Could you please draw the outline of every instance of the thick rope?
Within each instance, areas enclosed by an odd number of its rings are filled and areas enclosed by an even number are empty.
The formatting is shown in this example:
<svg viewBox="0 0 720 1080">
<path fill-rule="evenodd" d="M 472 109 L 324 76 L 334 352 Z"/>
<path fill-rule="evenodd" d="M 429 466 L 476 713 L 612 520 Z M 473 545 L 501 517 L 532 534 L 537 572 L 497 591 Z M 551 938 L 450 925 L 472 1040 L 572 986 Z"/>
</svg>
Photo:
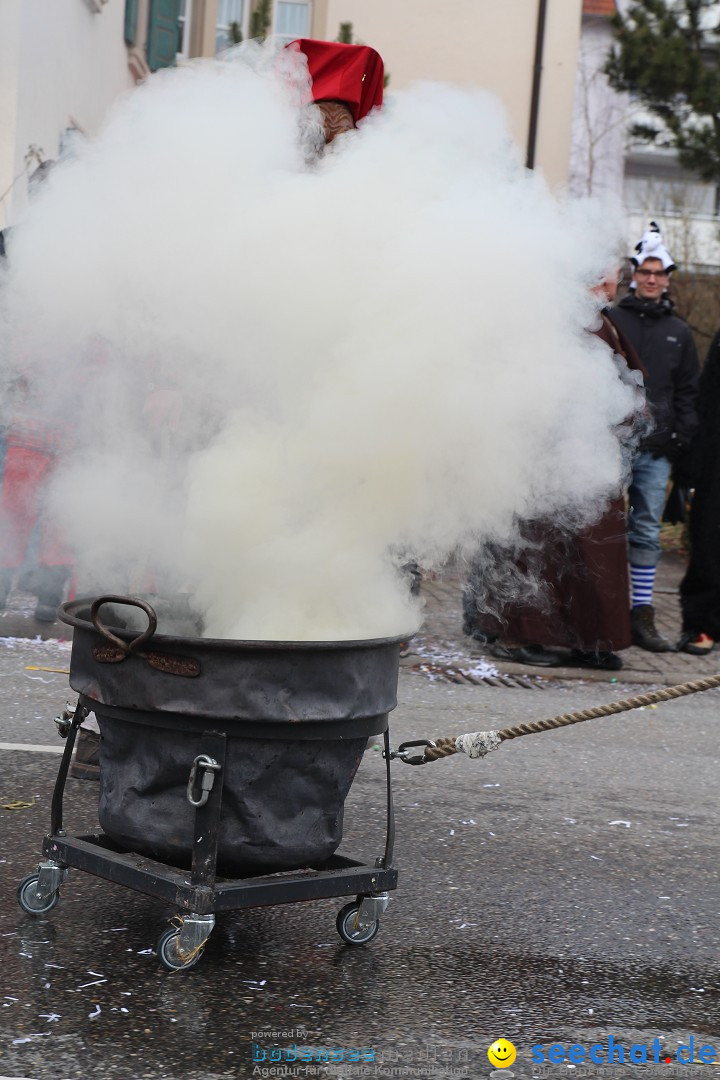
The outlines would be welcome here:
<svg viewBox="0 0 720 1080">
<path fill-rule="evenodd" d="M 459 752 L 456 746 L 456 737 L 441 737 L 435 740 L 435 747 L 425 747 L 424 754 L 426 760 L 437 760 Z"/>
<path fill-rule="evenodd" d="M 426 761 L 438 760 L 461 751 L 456 742 L 462 740 L 470 740 L 473 735 L 495 734 L 499 742 L 516 738 L 521 736 L 560 728 L 589 720 L 611 715 L 692 694 L 720 687 L 720 674 L 669 687 L 630 698 L 560 715 L 544 720 L 526 723 L 503 729 L 495 733 L 471 733 L 458 737 L 441 737 L 435 740 L 436 747 L 426 747 L 424 753 Z"/>
</svg>

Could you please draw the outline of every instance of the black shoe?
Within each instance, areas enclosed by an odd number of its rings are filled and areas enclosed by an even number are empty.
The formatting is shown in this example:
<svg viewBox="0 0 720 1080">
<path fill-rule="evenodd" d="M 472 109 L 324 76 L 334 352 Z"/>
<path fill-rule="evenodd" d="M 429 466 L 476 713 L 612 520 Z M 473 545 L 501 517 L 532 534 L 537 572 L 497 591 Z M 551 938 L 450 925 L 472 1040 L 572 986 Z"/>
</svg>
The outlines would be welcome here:
<svg viewBox="0 0 720 1080">
<path fill-rule="evenodd" d="M 549 667 L 552 666 L 559 666 L 561 662 L 560 656 L 556 653 L 539 644 L 531 644 L 518 649 L 518 655 L 520 662 L 537 666 Z"/>
<path fill-rule="evenodd" d="M 99 751 L 100 747 L 100 735 L 93 730 L 81 727 L 78 733 L 75 747 L 69 770 L 69 775 L 74 778 L 99 781 L 100 777 Z"/>
<path fill-rule="evenodd" d="M 623 662 L 620 656 L 610 651 L 599 651 L 572 649 L 571 654 L 572 660 L 579 664 L 592 668 L 604 670 L 621 670 L 623 666 Z"/>
<path fill-rule="evenodd" d="M 488 652 L 494 657 L 528 665 L 546 667 L 559 666 L 561 661 L 559 655 L 538 644 L 531 644 L 524 646 L 507 646 L 499 642 L 488 645 Z"/>
<path fill-rule="evenodd" d="M 655 652 L 662 652 L 673 651 L 673 645 L 657 631 L 654 619 L 654 609 L 652 605 L 646 604 L 637 606 L 631 609 L 632 640 L 634 644 L 648 651 Z"/>
</svg>

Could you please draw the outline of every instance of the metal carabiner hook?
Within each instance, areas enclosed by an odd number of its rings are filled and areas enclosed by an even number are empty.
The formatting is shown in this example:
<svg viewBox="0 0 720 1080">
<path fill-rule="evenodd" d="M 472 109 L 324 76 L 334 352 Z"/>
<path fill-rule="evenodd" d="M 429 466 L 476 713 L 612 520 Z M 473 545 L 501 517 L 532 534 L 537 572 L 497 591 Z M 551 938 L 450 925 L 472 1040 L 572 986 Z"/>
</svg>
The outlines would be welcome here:
<svg viewBox="0 0 720 1080">
<path fill-rule="evenodd" d="M 221 770 L 220 764 L 214 759 L 203 754 L 194 758 L 187 786 L 187 798 L 192 806 L 198 808 L 206 804 L 214 783 L 215 773 Z M 194 793 L 198 770 L 202 769 L 200 799 L 195 799 Z"/>
<path fill-rule="evenodd" d="M 407 752 L 410 747 L 422 746 L 425 747 L 436 747 L 436 742 L 426 739 L 421 739 L 403 742 L 396 751 L 390 750 L 390 759 L 398 758 L 407 764 L 414 765 L 421 765 L 428 762 L 424 755 L 425 754 L 409 756 Z"/>
</svg>

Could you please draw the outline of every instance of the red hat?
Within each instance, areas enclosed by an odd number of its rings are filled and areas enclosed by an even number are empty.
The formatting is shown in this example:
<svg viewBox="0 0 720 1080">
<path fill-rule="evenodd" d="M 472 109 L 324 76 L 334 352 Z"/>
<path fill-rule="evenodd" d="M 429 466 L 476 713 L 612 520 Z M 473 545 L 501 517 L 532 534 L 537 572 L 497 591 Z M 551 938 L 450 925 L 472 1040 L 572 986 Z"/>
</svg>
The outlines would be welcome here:
<svg viewBox="0 0 720 1080">
<path fill-rule="evenodd" d="M 375 50 L 367 46 L 346 44 L 310 39 L 298 39 L 289 43 L 288 47 L 304 53 L 307 58 L 309 72 L 312 82 L 312 97 L 315 102 L 326 101 L 338 101 L 347 105 L 356 124 L 374 108 L 383 105 L 384 70 L 382 58 Z"/>
</svg>

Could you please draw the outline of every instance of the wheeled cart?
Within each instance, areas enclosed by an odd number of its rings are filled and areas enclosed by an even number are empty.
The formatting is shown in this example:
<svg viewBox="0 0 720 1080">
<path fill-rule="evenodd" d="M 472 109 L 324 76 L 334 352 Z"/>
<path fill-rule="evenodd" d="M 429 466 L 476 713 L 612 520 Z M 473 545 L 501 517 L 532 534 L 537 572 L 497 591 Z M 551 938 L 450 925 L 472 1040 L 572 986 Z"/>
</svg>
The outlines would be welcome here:
<svg viewBox="0 0 720 1080">
<path fill-rule="evenodd" d="M 298 871 L 230 879 L 219 878 L 216 873 L 217 843 L 222 802 L 225 737 L 208 731 L 202 741 L 206 751 L 194 761 L 187 796 L 193 799 L 195 821 L 192 864 L 189 872 L 125 850 L 104 834 L 68 835 L 63 828 L 63 794 L 78 727 L 88 707 L 82 698 L 72 718 L 66 717 L 67 740 L 54 789 L 51 812 L 51 831 L 43 843 L 43 861 L 21 881 L 17 891 L 19 905 L 29 914 L 42 915 L 52 910 L 58 902 L 60 888 L 72 867 L 178 907 L 174 923 L 161 934 L 156 947 L 159 960 L 169 970 L 187 969 L 198 962 L 219 912 L 336 897 L 356 897 L 339 911 L 336 924 L 341 938 L 349 945 L 364 945 L 378 934 L 380 917 L 387 907 L 390 892 L 397 887 L 398 871 L 392 867 L 394 824 L 390 775 L 389 735 L 385 733 L 387 792 L 387 830 L 384 854 L 371 866 L 336 854 L 321 864 Z"/>
<path fill-rule="evenodd" d="M 253 720 L 245 720 L 242 661 L 235 669 L 233 702 L 239 716 L 230 718 L 217 705 L 218 648 L 207 642 L 192 640 L 193 678 L 215 667 L 210 704 L 199 715 L 196 682 L 191 709 L 185 709 L 176 689 L 178 674 L 185 675 L 191 665 L 181 638 L 153 639 L 153 652 L 141 651 L 158 626 L 155 612 L 143 599 L 102 596 L 92 604 L 89 621 L 81 602 L 65 605 L 63 613 L 75 625 L 70 684 L 80 692 L 77 704 L 55 722 L 66 740 L 52 799 L 50 832 L 43 841 L 43 859 L 18 887 L 18 903 L 27 914 L 42 915 L 53 909 L 70 868 L 82 871 L 176 906 L 177 914 L 156 944 L 159 960 L 169 970 L 189 968 L 198 962 L 219 912 L 334 897 L 354 897 L 338 912 L 337 931 L 348 945 L 366 944 L 376 936 L 399 872 L 393 868 L 394 820 L 387 709 L 394 707 L 399 641 L 383 641 L 313 647 L 311 643 L 235 643 L 245 660 L 256 649 L 255 669 L 264 663 L 278 678 L 266 679 L 263 694 L 250 690 Z M 384 851 L 371 865 L 335 853 L 342 836 L 342 804 L 370 733 L 381 731 L 384 743 L 387 819 Z M 99 718 L 101 738 L 100 816 L 101 833 L 81 835 L 68 834 L 63 827 L 63 794 L 79 726 L 91 711 Z M 138 606 L 149 615 L 149 627 L 141 636 L 100 622 L 98 612 L 104 603 Z M 334 797 L 325 801 L 312 794 L 336 743 L 342 769 L 329 762 Z M 351 671 L 371 678 L 369 711 L 366 677 L 352 678 L 352 702 L 339 722 L 337 701 L 327 699 L 343 694 L 342 681 Z M 299 757 L 298 791 L 307 791 L 317 805 L 293 806 L 293 771 L 287 760 L 297 746 Z M 340 658 L 340 691 L 334 678 L 328 681 L 328 661 L 337 647 L 346 657 Z M 289 806 L 296 823 L 283 824 Z M 132 798 L 126 773 L 133 766 Z M 288 691 L 287 676 L 291 671 L 296 686 Z M 245 789 L 259 785 L 259 800 Z M 386 698 L 394 679 L 392 704 Z M 272 700 L 280 698 L 280 718 Z"/>
</svg>

